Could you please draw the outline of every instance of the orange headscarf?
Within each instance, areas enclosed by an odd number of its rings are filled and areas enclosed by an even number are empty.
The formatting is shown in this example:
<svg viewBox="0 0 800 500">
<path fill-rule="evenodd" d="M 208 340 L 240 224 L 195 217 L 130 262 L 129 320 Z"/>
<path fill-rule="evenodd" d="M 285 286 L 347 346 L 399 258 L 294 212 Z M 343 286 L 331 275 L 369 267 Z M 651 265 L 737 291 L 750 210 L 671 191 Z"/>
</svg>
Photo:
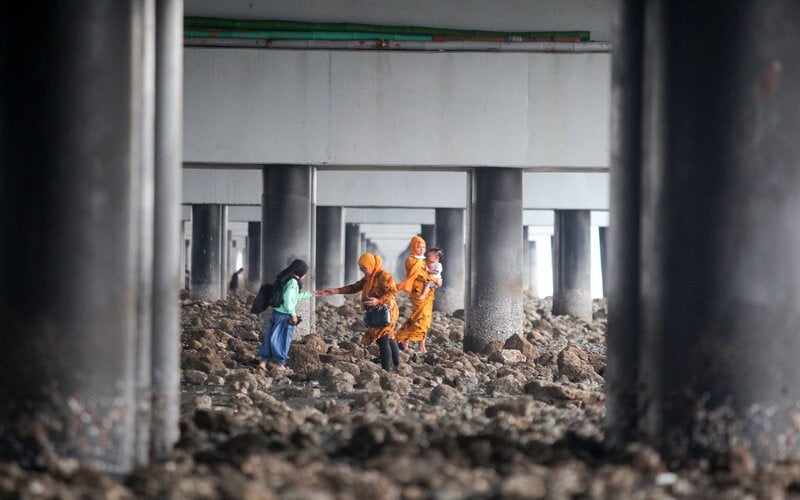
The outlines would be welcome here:
<svg viewBox="0 0 800 500">
<path fill-rule="evenodd" d="M 362 267 L 371 273 L 367 280 L 367 282 L 362 290 L 362 308 L 363 306 L 363 299 L 369 296 L 375 276 L 382 268 L 382 259 L 380 256 L 369 253 L 364 253 L 359 257 L 358 262 L 359 267 Z"/>
<path fill-rule="evenodd" d="M 424 260 L 425 251 L 424 249 L 422 254 L 417 254 L 416 251 L 418 244 L 421 243 L 426 247 L 426 243 L 424 239 L 418 235 L 412 237 L 409 245 L 410 255 L 408 259 L 416 259 L 411 269 L 407 271 L 406 279 L 397 286 L 398 291 L 402 290 L 408 293 L 411 293 L 414 281 L 415 281 L 421 271 L 425 269 L 425 258 Z"/>
</svg>

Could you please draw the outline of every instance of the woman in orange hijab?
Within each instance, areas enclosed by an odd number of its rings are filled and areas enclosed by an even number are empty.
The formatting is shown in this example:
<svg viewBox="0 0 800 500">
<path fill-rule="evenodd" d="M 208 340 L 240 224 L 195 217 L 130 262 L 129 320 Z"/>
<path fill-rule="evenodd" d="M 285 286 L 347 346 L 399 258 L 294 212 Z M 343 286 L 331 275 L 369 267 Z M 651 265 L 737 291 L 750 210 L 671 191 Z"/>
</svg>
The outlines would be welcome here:
<svg viewBox="0 0 800 500">
<path fill-rule="evenodd" d="M 409 247 L 410 254 L 405 263 L 406 279 L 398 286 L 398 290 L 402 290 L 410 294 L 412 305 L 412 312 L 410 316 L 397 332 L 396 337 L 405 351 L 408 347 L 408 341 L 414 341 L 419 342 L 420 352 L 426 352 L 425 339 L 431 324 L 433 304 L 436 292 L 432 289 L 423 299 L 418 298 L 430 277 L 426 270 L 426 241 L 419 236 L 413 236 Z"/>
<path fill-rule="evenodd" d="M 361 339 L 361 343 L 366 345 L 378 342 L 382 369 L 389 371 L 392 365 L 398 366 L 400 362 L 399 351 L 394 332 L 399 313 L 398 307 L 396 302 L 397 290 L 393 276 L 387 270 L 382 267 L 382 257 L 369 253 L 363 253 L 358 261 L 359 269 L 365 276 L 355 283 L 338 288 L 325 289 L 319 292 L 321 295 L 350 294 L 361 291 L 362 307 L 374 307 L 386 303 L 390 312 L 390 324 L 382 327 L 369 327 Z"/>
</svg>

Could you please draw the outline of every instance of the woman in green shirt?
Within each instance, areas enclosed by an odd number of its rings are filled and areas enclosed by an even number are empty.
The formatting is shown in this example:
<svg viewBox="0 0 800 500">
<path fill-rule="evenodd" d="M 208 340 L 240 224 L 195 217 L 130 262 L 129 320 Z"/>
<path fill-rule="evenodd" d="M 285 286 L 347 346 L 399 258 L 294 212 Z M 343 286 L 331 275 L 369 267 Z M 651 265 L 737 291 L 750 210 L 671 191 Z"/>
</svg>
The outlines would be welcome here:
<svg viewBox="0 0 800 500">
<path fill-rule="evenodd" d="M 258 352 L 260 359 L 259 368 L 265 369 L 267 360 L 273 357 L 277 359 L 277 365 L 275 369 L 279 371 L 284 371 L 293 334 L 294 328 L 299 322 L 295 310 L 296 305 L 299 300 L 306 299 L 319 294 L 315 292 L 301 292 L 302 280 L 309 268 L 308 264 L 303 260 L 295 259 L 289 266 L 278 274 L 275 285 L 282 288 L 282 303 L 274 309 L 265 329 L 265 337 L 262 345 Z"/>
</svg>

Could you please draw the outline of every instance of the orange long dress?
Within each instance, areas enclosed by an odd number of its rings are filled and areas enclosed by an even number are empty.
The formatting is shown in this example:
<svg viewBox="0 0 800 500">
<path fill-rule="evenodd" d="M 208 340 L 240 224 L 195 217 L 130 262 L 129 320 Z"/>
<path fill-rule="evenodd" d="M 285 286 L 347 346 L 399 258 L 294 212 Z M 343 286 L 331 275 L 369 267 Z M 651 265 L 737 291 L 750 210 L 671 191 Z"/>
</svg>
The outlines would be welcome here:
<svg viewBox="0 0 800 500">
<path fill-rule="evenodd" d="M 405 266 L 408 278 L 404 282 L 403 290 L 409 293 L 412 304 L 412 312 L 410 316 L 399 329 L 396 334 L 397 342 L 413 341 L 418 342 L 424 340 L 431 325 L 433 305 L 435 297 L 435 289 L 431 289 L 423 300 L 416 298 L 421 294 L 426 282 L 431 279 L 425 268 L 425 260 L 411 255 L 406 259 Z"/>
<path fill-rule="evenodd" d="M 369 327 L 361 339 L 361 343 L 367 345 L 375 342 L 382 337 L 388 335 L 394 339 L 396 323 L 399 316 L 399 309 L 396 301 L 397 291 L 394 279 L 389 272 L 381 268 L 376 274 L 371 287 L 363 296 L 367 296 L 377 298 L 384 304 L 388 305 L 390 313 L 391 321 L 389 325 L 382 327 Z M 350 294 L 362 291 L 368 282 L 367 276 L 354 283 L 334 290 L 336 294 Z"/>
</svg>

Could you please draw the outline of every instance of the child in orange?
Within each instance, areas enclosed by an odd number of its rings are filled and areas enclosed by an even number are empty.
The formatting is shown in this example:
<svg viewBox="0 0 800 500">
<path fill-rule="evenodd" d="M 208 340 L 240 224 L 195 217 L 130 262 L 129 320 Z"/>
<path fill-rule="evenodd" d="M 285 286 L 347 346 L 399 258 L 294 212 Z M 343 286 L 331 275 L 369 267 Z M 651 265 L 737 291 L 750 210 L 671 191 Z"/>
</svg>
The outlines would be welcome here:
<svg viewBox="0 0 800 500">
<path fill-rule="evenodd" d="M 426 282 L 422 292 L 417 298 L 421 300 L 425 298 L 430 290 L 442 286 L 442 278 L 441 278 L 443 267 L 440 262 L 442 253 L 441 248 L 437 246 L 428 250 L 427 254 L 426 267 L 425 268 L 429 275 L 429 281 Z"/>
</svg>

